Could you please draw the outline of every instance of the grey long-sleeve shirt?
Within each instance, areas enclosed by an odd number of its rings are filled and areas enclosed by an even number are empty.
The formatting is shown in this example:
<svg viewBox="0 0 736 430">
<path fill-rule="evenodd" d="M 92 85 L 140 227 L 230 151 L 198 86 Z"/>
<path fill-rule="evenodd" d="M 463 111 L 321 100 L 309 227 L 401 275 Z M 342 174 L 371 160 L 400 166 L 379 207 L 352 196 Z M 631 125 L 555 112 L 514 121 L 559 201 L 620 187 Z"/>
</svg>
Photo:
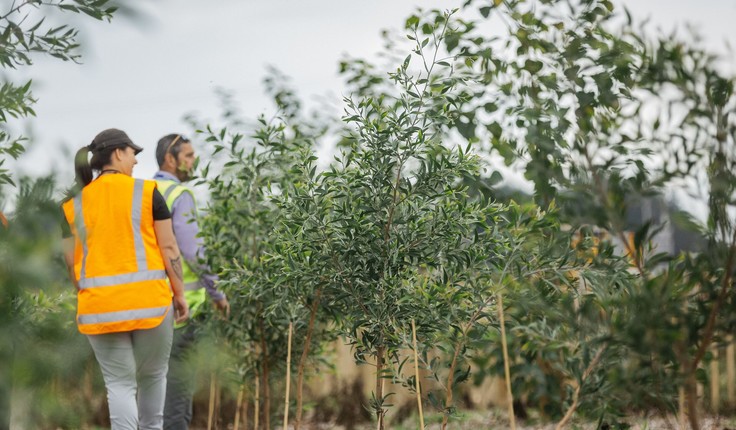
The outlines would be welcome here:
<svg viewBox="0 0 736 430">
<path fill-rule="evenodd" d="M 184 192 L 173 203 L 171 209 L 173 230 L 181 253 L 187 262 L 200 276 L 200 281 L 213 301 L 218 301 L 226 297 L 222 292 L 218 291 L 215 284 L 218 279 L 208 266 L 198 263 L 204 256 L 203 238 L 198 237 L 199 229 L 196 216 L 196 208 L 194 200 L 190 193 Z M 154 180 L 168 180 L 180 183 L 177 177 L 167 172 L 159 171 L 154 175 Z"/>
</svg>

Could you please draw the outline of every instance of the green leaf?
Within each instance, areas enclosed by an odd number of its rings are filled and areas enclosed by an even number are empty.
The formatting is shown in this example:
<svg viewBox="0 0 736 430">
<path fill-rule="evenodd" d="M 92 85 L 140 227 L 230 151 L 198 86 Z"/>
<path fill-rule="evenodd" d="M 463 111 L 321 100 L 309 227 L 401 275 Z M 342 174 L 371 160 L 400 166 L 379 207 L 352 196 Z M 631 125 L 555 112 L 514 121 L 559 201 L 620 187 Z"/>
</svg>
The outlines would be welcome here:
<svg viewBox="0 0 736 430">
<path fill-rule="evenodd" d="M 543 63 L 539 61 L 533 60 L 526 60 L 523 68 L 528 71 L 533 75 L 539 72 L 543 67 Z"/>
</svg>

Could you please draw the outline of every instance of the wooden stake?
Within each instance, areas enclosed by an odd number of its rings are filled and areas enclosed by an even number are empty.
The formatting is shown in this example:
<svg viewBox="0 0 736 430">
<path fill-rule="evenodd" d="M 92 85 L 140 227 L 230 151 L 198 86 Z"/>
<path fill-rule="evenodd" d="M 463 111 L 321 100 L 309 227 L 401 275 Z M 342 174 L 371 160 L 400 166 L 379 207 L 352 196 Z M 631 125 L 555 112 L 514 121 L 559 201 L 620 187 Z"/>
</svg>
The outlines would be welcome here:
<svg viewBox="0 0 736 430">
<path fill-rule="evenodd" d="M 259 430 L 260 404 L 260 376 L 256 371 L 255 378 L 255 387 L 254 410 L 254 430 Z"/>
<path fill-rule="evenodd" d="M 714 345 L 712 348 L 712 359 L 710 364 L 711 406 L 713 412 L 716 413 L 718 412 L 720 403 L 720 392 L 719 357 L 719 352 L 717 346 Z"/>
<path fill-rule="evenodd" d="M 736 400 L 736 361 L 735 363 L 736 355 L 736 347 L 734 344 L 733 336 L 729 336 L 727 349 L 726 350 L 726 361 L 727 383 L 727 398 L 730 407 L 733 407 Z"/>
<path fill-rule="evenodd" d="M 287 430 L 288 425 L 289 413 L 290 387 L 291 354 L 292 344 L 293 322 L 290 322 L 289 326 L 288 337 L 287 357 L 286 362 L 286 384 L 285 393 L 284 416 L 284 420 L 283 429 Z"/>
<path fill-rule="evenodd" d="M 214 407 L 215 412 L 213 416 L 213 430 L 220 430 L 221 419 L 220 418 L 222 415 L 221 411 L 222 405 L 221 397 L 222 393 L 221 387 L 218 380 L 216 386 L 215 405 L 215 409 Z"/>
<path fill-rule="evenodd" d="M 262 384 L 263 394 L 263 425 L 265 429 L 270 430 L 272 428 L 270 423 L 271 417 L 270 413 L 271 411 L 270 378 L 269 356 L 265 348 L 265 338 L 264 341 L 264 356 L 264 361 L 262 362 L 263 368 L 262 378 L 263 378 Z"/>
<path fill-rule="evenodd" d="M 502 295 L 499 291 L 497 295 L 498 307 L 498 311 L 500 323 L 502 342 L 502 349 L 504 361 L 504 367 L 508 401 L 508 411 L 511 428 L 512 430 L 516 430 L 513 402 L 513 396 L 511 388 L 511 381 L 509 360 L 506 336 L 503 306 Z"/>
<path fill-rule="evenodd" d="M 412 324 L 413 344 L 414 350 L 415 384 L 416 394 L 419 414 L 420 422 L 420 430 L 423 430 L 425 427 L 423 415 L 422 400 L 421 396 L 420 379 L 418 361 L 418 352 L 416 330 L 415 321 L 416 320 L 412 319 Z"/>
<path fill-rule="evenodd" d="M 216 387 L 216 377 L 215 372 L 211 372 L 211 378 L 210 391 L 209 404 L 208 423 L 207 430 L 212 430 L 213 426 L 214 409 L 215 405 Z"/>
<path fill-rule="evenodd" d="M 687 360 L 686 348 L 682 339 L 687 339 L 687 330 L 680 320 L 682 337 L 674 345 L 674 349 L 680 369 L 679 372 L 681 374 L 682 380 L 678 387 L 678 422 L 680 430 L 685 430 L 687 421 L 689 416 L 689 411 L 687 410 L 688 398 L 686 388 L 688 381 L 688 376 L 687 374 L 689 367 Z M 682 315 L 680 318 L 684 319 L 688 312 L 687 302 L 683 301 L 682 306 Z M 676 318 L 674 324 L 678 323 Z"/>
<path fill-rule="evenodd" d="M 245 391 L 242 405 L 243 427 L 244 430 L 248 430 L 249 428 L 249 418 L 248 397 L 248 393 L 249 392 Z"/>
<path fill-rule="evenodd" d="M 271 415 L 270 374 L 270 369 L 269 362 L 270 364 L 269 351 L 266 342 L 266 337 L 263 319 L 259 319 L 260 341 L 260 347 L 262 359 L 261 363 L 262 371 L 263 409 L 263 422 L 266 430 L 271 430 L 272 428 L 270 423 Z"/>
<path fill-rule="evenodd" d="M 244 384 L 242 384 L 239 389 L 236 404 L 235 418 L 234 419 L 233 430 L 239 430 L 241 407 L 243 403 Z"/>
</svg>

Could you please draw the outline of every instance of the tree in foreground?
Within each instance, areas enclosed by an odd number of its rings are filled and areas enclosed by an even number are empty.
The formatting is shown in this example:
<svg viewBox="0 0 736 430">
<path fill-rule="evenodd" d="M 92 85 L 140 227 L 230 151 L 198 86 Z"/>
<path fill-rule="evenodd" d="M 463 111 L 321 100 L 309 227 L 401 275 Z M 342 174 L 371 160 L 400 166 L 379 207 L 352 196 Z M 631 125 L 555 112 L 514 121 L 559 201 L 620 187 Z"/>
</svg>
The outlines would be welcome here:
<svg viewBox="0 0 736 430">
<path fill-rule="evenodd" d="M 609 273 L 614 282 L 599 278 L 571 297 L 569 290 L 559 289 L 546 297 L 561 318 L 529 340 L 540 347 L 529 370 L 547 366 L 575 370 L 576 376 L 558 397 L 567 411 L 577 409 L 595 417 L 623 415 L 634 406 L 648 405 L 665 413 L 684 409 L 676 402 L 678 387 L 684 390 L 691 427 L 698 428 L 696 374 L 711 344 L 730 328 L 735 239 L 732 216 L 727 215 L 733 206 L 733 154 L 736 99 L 733 94 L 734 78 L 720 73 L 717 57 L 676 35 L 654 39 L 628 13 L 618 14 L 609 0 L 594 1 L 494 2 L 466 2 L 466 19 L 453 26 L 444 46 L 454 59 L 455 71 L 473 83 L 461 103 L 455 129 L 469 140 L 489 141 L 489 153 L 502 157 L 508 165 L 522 170 L 534 186 L 534 200 L 543 210 L 553 205 L 563 208 L 563 222 L 575 227 L 589 223 L 599 229 L 600 244 L 590 263 Z M 674 212 L 667 223 L 650 216 L 632 224 L 631 214 L 651 196 L 662 195 L 674 187 L 708 202 L 707 222 L 700 222 L 684 212 Z M 583 305 L 588 302 L 602 318 L 589 320 L 609 334 L 592 343 L 559 336 L 585 318 Z M 709 246 L 666 250 L 660 238 L 677 224 L 698 234 Z M 519 321 L 520 334 L 528 333 L 536 320 L 551 315 L 541 310 Z M 491 37 L 483 31 L 493 23 L 501 23 L 502 35 Z M 620 256 L 627 255 L 633 277 L 623 275 Z M 561 350 L 556 360 L 548 345 L 577 345 Z M 556 381 L 567 379 L 553 371 L 541 372 Z M 570 366 L 579 355 L 586 364 Z M 525 356 L 523 336 L 517 354 Z"/>
<path fill-rule="evenodd" d="M 14 411 L 15 425 L 43 426 L 65 421 L 71 426 L 80 426 L 89 412 L 84 406 L 77 408 L 64 404 L 65 398 L 58 393 L 59 385 L 68 380 L 79 381 L 85 367 L 69 366 L 69 360 L 80 359 L 77 343 L 68 337 L 70 328 L 61 321 L 74 321 L 69 303 L 70 295 L 62 292 L 66 286 L 59 283 L 59 275 L 65 271 L 58 264 L 58 207 L 54 200 L 55 182 L 51 177 L 34 180 L 13 178 L 6 164 L 11 158 L 16 159 L 22 155 L 27 139 L 12 132 L 18 128 L 16 120 L 35 116 L 31 81 L 15 82 L 5 76 L 0 83 L 0 219 L 6 219 L 2 212 L 13 193 L 14 209 L 0 227 L 0 307 L 0 360 L 3 364 L 0 374 L 0 427 L 6 427 L 10 419 L 10 388 L 18 395 L 33 397 L 37 402 L 31 404 L 15 403 L 22 409 Z M 55 1 L 6 1 L 0 9 L 0 66 L 4 71 L 21 70 L 32 66 L 34 59 L 45 56 L 75 62 L 79 61 L 79 33 L 69 24 L 51 25 L 49 17 L 56 13 L 65 18 L 73 14 L 81 14 L 97 20 L 110 20 L 116 9 L 108 0 Z M 63 361 L 57 354 L 63 353 L 67 354 Z M 35 388 L 45 389 L 36 393 Z"/>
</svg>

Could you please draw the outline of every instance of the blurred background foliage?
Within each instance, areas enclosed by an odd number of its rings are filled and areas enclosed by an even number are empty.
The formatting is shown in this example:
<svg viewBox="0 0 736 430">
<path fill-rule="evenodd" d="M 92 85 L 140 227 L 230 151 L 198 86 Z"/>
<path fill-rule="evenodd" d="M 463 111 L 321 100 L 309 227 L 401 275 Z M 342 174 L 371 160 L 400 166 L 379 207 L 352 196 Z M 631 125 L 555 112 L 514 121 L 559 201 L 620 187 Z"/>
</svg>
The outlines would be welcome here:
<svg viewBox="0 0 736 430">
<path fill-rule="evenodd" d="M 411 321 L 416 321 L 423 396 L 444 422 L 459 418 L 461 384 L 504 376 L 500 318 L 504 317 L 515 413 L 565 427 L 573 417 L 614 425 L 643 410 L 667 416 L 687 409 L 690 428 L 700 428 L 702 403 L 697 384 L 708 384 L 704 367 L 734 328 L 733 276 L 736 263 L 736 227 L 733 222 L 736 127 L 734 77 L 722 71 L 718 58 L 691 39 L 655 33 L 608 0 L 468 1 L 457 11 L 422 10 L 407 18 L 400 34 L 387 33 L 382 65 L 347 57 L 338 66 L 348 90 L 342 119 L 321 108 L 307 114 L 285 75 L 273 69 L 264 82 L 278 113 L 252 121 L 241 117 L 226 90 L 222 92 L 222 119 L 216 122 L 188 119 L 206 146 L 200 165 L 200 184 L 207 187 L 208 203 L 201 223 L 210 267 L 217 267 L 234 312 L 228 321 L 210 315 L 211 346 L 202 348 L 201 364 L 225 386 L 228 399 L 243 391 L 247 402 L 259 402 L 261 424 L 270 429 L 281 417 L 289 323 L 294 326 L 292 373 L 297 389 L 293 408 L 298 425 L 304 420 L 303 378 L 328 367 L 329 344 L 339 337 L 352 346 L 356 362 L 376 367 L 373 394 L 346 399 L 364 405 L 381 423 L 392 407 L 384 381 L 414 391 Z M 6 228 L 0 229 L 0 355 L 0 428 L 13 420 L 30 428 L 77 428 L 104 421 L 103 389 L 89 348 L 74 327 L 74 301 L 60 260 L 58 202 L 62 185 L 50 178 L 17 178 L 0 169 L 1 201 L 16 201 Z M 110 20 L 115 6 L 103 0 L 79 0 L 72 3 L 27 1 L 3 15 L 1 63 L 4 68 L 28 67 L 39 53 L 74 61 L 78 37 L 72 28 L 52 29 L 19 19 L 24 8 L 48 8 Z M 32 82 L 5 83 L 0 90 L 0 127 L 12 118 L 33 115 Z M 0 132 L 0 160 L 21 155 L 24 137 Z M 333 159 L 318 160 L 317 151 L 334 143 Z M 707 208 L 696 211 L 698 198 Z"/>
</svg>

